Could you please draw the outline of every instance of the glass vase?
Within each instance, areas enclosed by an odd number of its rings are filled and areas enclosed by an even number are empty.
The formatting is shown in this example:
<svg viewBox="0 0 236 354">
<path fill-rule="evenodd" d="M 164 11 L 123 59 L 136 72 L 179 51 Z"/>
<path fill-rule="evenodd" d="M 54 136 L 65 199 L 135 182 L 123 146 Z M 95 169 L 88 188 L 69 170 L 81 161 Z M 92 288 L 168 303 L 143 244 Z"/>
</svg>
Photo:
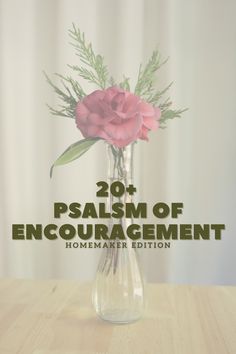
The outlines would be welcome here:
<svg viewBox="0 0 236 354">
<path fill-rule="evenodd" d="M 136 249 L 132 247 L 132 241 L 126 237 L 126 241 L 114 240 L 108 242 L 108 248 L 103 248 L 97 271 L 93 289 L 92 299 L 95 310 L 98 316 L 102 319 L 110 322 L 123 324 L 132 322 L 138 320 L 142 315 L 144 307 L 144 282 L 140 267 L 140 263 Z M 111 205 L 117 202 L 124 204 L 132 202 L 132 196 L 126 190 L 127 187 L 133 183 L 133 157 L 134 143 L 123 148 L 115 148 L 114 146 L 107 144 L 108 168 L 108 184 L 110 185 L 115 181 L 121 181 L 126 188 L 124 193 L 121 197 L 114 197 L 110 192 L 107 201 L 107 209 L 111 211 Z M 110 218 L 108 224 L 109 232 L 115 223 L 120 223 L 125 233 L 127 228 L 134 220 L 124 217 L 119 219 Z M 117 247 L 124 243 L 127 247 Z"/>
</svg>

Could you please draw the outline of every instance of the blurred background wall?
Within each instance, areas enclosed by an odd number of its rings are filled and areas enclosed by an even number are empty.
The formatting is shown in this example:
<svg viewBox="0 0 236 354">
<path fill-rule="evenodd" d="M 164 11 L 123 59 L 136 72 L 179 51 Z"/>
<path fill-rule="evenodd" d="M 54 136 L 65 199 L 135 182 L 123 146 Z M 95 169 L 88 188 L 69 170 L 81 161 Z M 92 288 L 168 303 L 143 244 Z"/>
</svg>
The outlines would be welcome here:
<svg viewBox="0 0 236 354">
<path fill-rule="evenodd" d="M 50 116 L 45 102 L 53 105 L 57 103 L 55 95 L 46 83 L 42 71 L 52 74 L 56 72 L 69 73 L 66 63 L 77 64 L 77 59 L 70 44 L 67 32 L 73 22 L 77 24 L 93 44 L 96 51 L 104 55 L 112 75 L 121 79 L 124 72 L 135 83 L 140 62 L 148 59 L 157 45 L 164 58 L 170 56 L 169 61 L 159 73 L 157 85 L 163 87 L 173 80 L 174 84 L 170 93 L 176 108 L 190 107 L 182 119 L 169 122 L 167 129 L 151 133 L 149 143 L 140 142 L 136 150 L 135 177 L 140 199 L 149 203 L 181 201 L 185 204 L 184 212 L 178 222 L 185 223 L 226 223 L 226 230 L 221 241 L 173 242 L 171 249 L 147 250 L 142 252 L 143 266 L 148 280 L 156 282 L 236 284 L 236 228 L 235 224 L 236 176 L 235 158 L 236 98 L 236 24 L 235 20 L 236 4 L 234 0 L 64 0 L 0 0 L 0 242 L 0 275 L 4 277 L 57 278 L 72 278 L 84 281 L 93 279 L 100 252 L 96 250 L 65 249 L 63 241 L 11 241 L 11 223 L 53 223 L 53 202 L 95 201 L 96 182 L 106 178 L 106 158 L 103 144 L 99 143 L 78 161 L 56 170 L 53 179 L 49 180 L 49 169 L 53 161 L 67 146 L 81 138 L 73 120 Z M 147 222 L 156 223 L 151 216 Z M 74 222 L 65 218 L 61 222 Z M 91 88 L 85 87 L 89 93 Z"/>
</svg>

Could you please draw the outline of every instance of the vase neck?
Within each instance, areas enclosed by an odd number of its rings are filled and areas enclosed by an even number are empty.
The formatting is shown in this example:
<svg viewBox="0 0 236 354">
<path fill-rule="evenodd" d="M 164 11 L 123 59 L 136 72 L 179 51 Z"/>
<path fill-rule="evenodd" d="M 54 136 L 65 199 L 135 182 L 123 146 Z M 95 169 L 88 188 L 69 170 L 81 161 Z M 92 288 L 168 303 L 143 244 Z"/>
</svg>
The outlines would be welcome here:
<svg viewBox="0 0 236 354">
<path fill-rule="evenodd" d="M 110 184 L 114 181 L 120 181 L 126 186 L 131 183 L 132 183 L 133 177 L 133 152 L 134 148 L 133 144 L 131 144 L 125 147 L 121 148 L 117 148 L 112 145 L 108 144 L 107 143 L 108 165 L 108 180 Z"/>
<path fill-rule="evenodd" d="M 114 181 L 118 181 L 122 183 L 125 187 L 124 194 L 116 198 L 111 192 L 107 200 L 107 204 L 110 211 L 112 206 L 115 203 L 121 203 L 123 204 L 132 202 L 132 196 L 127 191 L 128 186 L 133 183 L 133 156 L 134 146 L 135 145 L 131 144 L 123 148 L 117 148 L 111 145 L 107 144 L 108 164 L 108 183 L 111 185 Z M 118 221 L 122 223 L 127 222 L 125 219 Z"/>
</svg>

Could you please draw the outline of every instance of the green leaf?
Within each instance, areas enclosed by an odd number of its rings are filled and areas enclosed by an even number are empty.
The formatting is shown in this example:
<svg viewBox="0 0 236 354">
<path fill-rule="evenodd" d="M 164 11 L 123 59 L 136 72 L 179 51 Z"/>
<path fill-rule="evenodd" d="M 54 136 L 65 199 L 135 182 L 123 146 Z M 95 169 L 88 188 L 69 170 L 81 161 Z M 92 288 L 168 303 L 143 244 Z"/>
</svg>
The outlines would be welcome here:
<svg viewBox="0 0 236 354">
<path fill-rule="evenodd" d="M 50 171 L 50 177 L 52 177 L 54 167 L 57 166 L 66 164 L 73 161 L 78 158 L 90 149 L 91 146 L 97 142 L 101 138 L 88 138 L 81 140 L 69 146 L 58 158 L 54 163 L 51 168 Z"/>
</svg>

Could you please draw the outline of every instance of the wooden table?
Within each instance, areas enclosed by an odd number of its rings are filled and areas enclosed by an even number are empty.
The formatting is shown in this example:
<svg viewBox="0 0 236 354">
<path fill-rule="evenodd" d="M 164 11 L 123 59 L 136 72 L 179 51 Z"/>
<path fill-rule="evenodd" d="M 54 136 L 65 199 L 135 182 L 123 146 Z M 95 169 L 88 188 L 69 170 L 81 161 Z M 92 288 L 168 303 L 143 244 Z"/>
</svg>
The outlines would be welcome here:
<svg viewBox="0 0 236 354">
<path fill-rule="evenodd" d="M 0 354 L 122 354 L 236 354 L 236 287 L 214 286 L 210 287 L 200 286 L 190 286 L 159 284 L 152 284 L 147 286 L 148 303 L 146 313 L 141 321 L 127 325 L 115 325 L 109 324 L 97 318 L 92 308 L 90 298 L 91 286 L 87 284 L 81 285 L 74 281 L 50 280 L 46 281 L 18 280 L 0 280 Z"/>
</svg>

